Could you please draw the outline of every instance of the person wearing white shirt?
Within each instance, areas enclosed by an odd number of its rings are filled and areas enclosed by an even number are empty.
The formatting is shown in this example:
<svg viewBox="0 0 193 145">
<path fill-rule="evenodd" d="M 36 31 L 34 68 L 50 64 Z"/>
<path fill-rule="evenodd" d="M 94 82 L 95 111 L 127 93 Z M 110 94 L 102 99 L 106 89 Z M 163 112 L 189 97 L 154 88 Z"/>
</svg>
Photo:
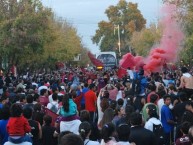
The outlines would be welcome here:
<svg viewBox="0 0 193 145">
<path fill-rule="evenodd" d="M 153 132 L 153 125 L 162 125 L 161 121 L 157 118 L 159 118 L 157 113 L 156 108 L 155 108 L 151 106 L 149 106 L 148 108 L 147 106 L 147 111 L 149 116 L 149 120 L 145 123 L 145 127 L 143 127 Z"/>
<path fill-rule="evenodd" d="M 131 71 L 130 66 L 127 70 L 127 75 L 131 77 L 130 78 L 132 81 L 134 79 L 134 75 L 132 69 Z"/>
<path fill-rule="evenodd" d="M 51 96 L 50 94 L 48 98 L 50 103 L 53 101 L 52 95 L 55 93 L 58 93 L 58 88 L 57 87 L 53 87 L 52 89 L 52 93 Z"/>
<path fill-rule="evenodd" d="M 86 122 L 82 122 L 79 127 L 79 133 L 84 142 L 84 145 L 100 145 L 99 142 L 95 141 L 91 141 L 89 138 L 89 137 L 91 133 L 91 127 L 90 123 L 85 121 Z"/>
<path fill-rule="evenodd" d="M 59 108 L 59 105 L 57 100 L 58 96 L 57 92 L 56 94 L 55 92 L 52 96 L 53 101 L 47 104 L 47 108 L 51 110 L 52 106 L 54 105 L 55 106 L 57 111 L 56 112 L 54 111 L 56 114 Z"/>
</svg>

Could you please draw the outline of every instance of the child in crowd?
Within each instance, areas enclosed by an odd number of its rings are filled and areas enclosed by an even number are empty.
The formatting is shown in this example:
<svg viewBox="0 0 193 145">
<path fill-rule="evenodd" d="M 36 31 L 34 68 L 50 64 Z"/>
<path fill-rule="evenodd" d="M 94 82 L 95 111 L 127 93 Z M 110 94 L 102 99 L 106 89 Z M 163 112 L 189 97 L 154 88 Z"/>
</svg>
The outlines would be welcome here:
<svg viewBox="0 0 193 145">
<path fill-rule="evenodd" d="M 11 112 L 11 116 L 8 122 L 7 127 L 7 131 L 9 135 L 9 141 L 13 143 L 17 144 L 27 141 L 31 142 L 31 139 L 29 135 L 26 135 L 27 132 L 28 134 L 31 130 L 31 128 L 29 124 L 27 119 L 22 115 L 22 108 L 20 104 L 13 104 L 11 107 L 10 114 Z"/>
</svg>

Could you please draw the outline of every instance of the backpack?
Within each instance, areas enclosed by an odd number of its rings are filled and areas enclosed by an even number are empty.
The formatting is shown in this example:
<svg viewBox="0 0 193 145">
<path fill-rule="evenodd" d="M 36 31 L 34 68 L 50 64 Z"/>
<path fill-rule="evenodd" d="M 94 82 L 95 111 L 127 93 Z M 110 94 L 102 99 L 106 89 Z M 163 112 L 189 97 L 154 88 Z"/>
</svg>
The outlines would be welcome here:
<svg viewBox="0 0 193 145">
<path fill-rule="evenodd" d="M 137 78 L 133 80 L 132 85 L 132 90 L 134 95 L 136 96 L 140 94 L 141 90 L 141 81 L 143 78 L 144 77 L 140 78 L 137 77 Z"/>
<path fill-rule="evenodd" d="M 58 109 L 57 109 L 56 105 L 55 105 L 52 103 L 51 102 L 52 106 L 50 110 L 55 113 L 57 113 Z"/>
<path fill-rule="evenodd" d="M 157 125 L 153 124 L 153 132 L 156 137 L 156 138 L 158 145 L 165 145 L 164 131 L 162 125 L 161 124 Z"/>
</svg>

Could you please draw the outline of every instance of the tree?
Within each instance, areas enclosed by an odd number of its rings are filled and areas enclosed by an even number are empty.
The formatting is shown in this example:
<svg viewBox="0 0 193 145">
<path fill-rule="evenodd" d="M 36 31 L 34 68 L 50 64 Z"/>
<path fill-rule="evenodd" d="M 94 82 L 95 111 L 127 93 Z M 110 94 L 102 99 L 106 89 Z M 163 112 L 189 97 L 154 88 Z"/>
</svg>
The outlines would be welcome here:
<svg viewBox="0 0 193 145">
<path fill-rule="evenodd" d="M 108 18 L 108 21 L 102 21 L 98 23 L 98 27 L 99 27 L 92 39 L 93 43 L 94 43 L 100 46 L 100 50 L 103 51 L 117 51 L 118 46 L 117 29 L 116 29 L 119 24 L 120 31 L 121 45 L 121 50 L 124 54 L 125 53 L 129 51 L 129 39 L 130 41 L 132 35 L 134 31 L 139 31 L 144 28 L 145 28 L 146 21 L 138 8 L 138 5 L 130 2 L 128 3 L 124 0 L 120 0 L 118 4 L 115 6 L 110 6 L 105 12 Z"/>
<path fill-rule="evenodd" d="M 161 29 L 159 25 L 157 27 L 156 24 L 151 24 L 149 28 L 144 28 L 139 32 L 134 32 L 131 38 L 130 44 L 131 46 L 138 55 L 143 56 L 147 56 L 147 55 L 153 46 L 153 45 L 158 44 L 161 37 Z"/>
<path fill-rule="evenodd" d="M 45 31 L 48 27 L 47 26 L 48 19 L 52 12 L 48 9 L 44 8 L 39 0 L 5 0 L 1 0 L 0 3 L 0 46 L 1 56 L 0 58 L 7 57 L 11 66 L 13 64 L 17 65 L 24 61 L 26 62 L 26 60 L 25 59 L 34 53 L 41 53 L 44 45 L 46 42 L 45 36 L 46 37 Z"/>
<path fill-rule="evenodd" d="M 0 52 L 0 65 L 2 60 L 6 59 L 10 65 L 16 65 L 20 69 L 24 69 L 26 66 L 36 68 L 50 67 L 54 67 L 56 62 L 59 61 L 65 62 L 66 61 L 73 60 L 74 56 L 80 53 L 82 46 L 81 42 L 81 38 L 77 34 L 76 29 L 70 24 L 62 19 L 57 18 L 51 10 L 51 9 L 43 7 L 42 3 L 38 0 L 1 0 L 0 3 Z"/>
</svg>

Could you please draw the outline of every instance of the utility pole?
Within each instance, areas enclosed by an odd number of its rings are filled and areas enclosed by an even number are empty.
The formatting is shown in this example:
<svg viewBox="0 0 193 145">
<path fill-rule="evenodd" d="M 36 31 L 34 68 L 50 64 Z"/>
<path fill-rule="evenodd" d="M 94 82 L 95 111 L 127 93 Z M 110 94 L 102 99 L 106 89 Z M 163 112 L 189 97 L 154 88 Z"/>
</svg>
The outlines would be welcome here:
<svg viewBox="0 0 193 145">
<path fill-rule="evenodd" d="M 114 25 L 114 35 L 115 33 L 115 29 L 117 29 L 118 33 L 117 32 L 118 36 L 118 44 L 119 56 L 121 56 L 121 50 L 120 46 L 121 48 L 120 37 L 120 28 L 119 23 L 118 25 Z"/>
</svg>

